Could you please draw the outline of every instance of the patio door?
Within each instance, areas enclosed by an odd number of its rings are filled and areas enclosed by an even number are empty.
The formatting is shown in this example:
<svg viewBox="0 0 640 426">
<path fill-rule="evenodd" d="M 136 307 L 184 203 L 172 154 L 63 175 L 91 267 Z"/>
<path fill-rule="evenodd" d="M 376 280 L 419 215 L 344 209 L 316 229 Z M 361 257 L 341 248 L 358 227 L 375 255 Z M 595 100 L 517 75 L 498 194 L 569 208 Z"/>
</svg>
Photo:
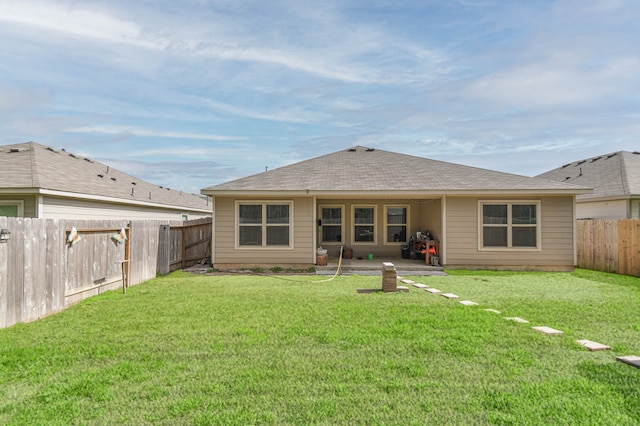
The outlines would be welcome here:
<svg viewBox="0 0 640 426">
<path fill-rule="evenodd" d="M 341 243 L 344 239 L 344 206 L 320 206 L 320 216 L 319 225 L 321 229 L 320 236 L 320 242 L 325 244 L 330 243 Z"/>
</svg>

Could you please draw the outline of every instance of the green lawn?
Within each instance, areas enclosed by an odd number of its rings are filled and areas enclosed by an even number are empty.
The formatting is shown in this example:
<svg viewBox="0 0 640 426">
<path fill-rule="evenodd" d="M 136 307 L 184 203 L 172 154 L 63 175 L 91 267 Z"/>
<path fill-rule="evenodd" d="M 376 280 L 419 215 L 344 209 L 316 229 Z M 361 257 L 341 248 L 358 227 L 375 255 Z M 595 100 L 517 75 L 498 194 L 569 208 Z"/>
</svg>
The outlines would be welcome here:
<svg viewBox="0 0 640 426">
<path fill-rule="evenodd" d="M 615 361 L 617 355 L 640 355 L 640 288 L 639 279 L 579 270 L 573 273 L 526 273 L 454 272 L 449 276 L 412 279 L 481 304 L 472 308 L 412 287 L 410 293 L 356 293 L 356 289 L 381 287 L 381 277 L 337 277 L 333 282 L 313 283 L 318 277 L 194 276 L 178 272 L 129 289 L 126 295 L 110 291 L 43 320 L 0 330 L 0 424 L 433 424 L 557 424 L 640 425 L 640 370 Z M 590 352 L 576 344 L 575 339 L 589 339 L 612 346 L 612 351 Z M 546 325 L 566 332 L 562 336 L 547 336 L 531 330 L 533 325 Z M 530 325 L 504 320 L 505 315 L 529 319 Z M 486 308 L 499 309 L 503 314 L 487 313 Z"/>
</svg>

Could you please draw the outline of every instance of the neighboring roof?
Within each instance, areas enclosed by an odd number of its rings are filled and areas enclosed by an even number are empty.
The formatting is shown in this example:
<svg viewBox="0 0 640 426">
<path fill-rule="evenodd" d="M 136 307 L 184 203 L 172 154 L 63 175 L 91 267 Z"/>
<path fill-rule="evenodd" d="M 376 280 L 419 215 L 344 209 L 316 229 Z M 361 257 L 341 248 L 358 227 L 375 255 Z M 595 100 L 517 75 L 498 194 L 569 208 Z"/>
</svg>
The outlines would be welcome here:
<svg viewBox="0 0 640 426">
<path fill-rule="evenodd" d="M 0 146 L 0 193 L 7 193 L 55 191 L 60 196 L 62 192 L 82 198 L 86 196 L 105 197 L 114 202 L 161 205 L 168 207 L 205 211 L 209 212 L 211 208 L 208 201 L 196 195 L 161 187 L 126 174 L 102 163 L 61 150 L 57 150 L 34 142 L 28 142 L 19 144 Z"/>
<path fill-rule="evenodd" d="M 640 196 L 640 152 L 617 151 L 613 153 L 576 161 L 536 176 L 540 178 L 586 186 L 594 188 L 594 193 L 578 196 L 579 199 L 610 198 L 625 198 Z"/>
<path fill-rule="evenodd" d="M 589 189 L 573 185 L 455 164 L 381 150 L 357 146 L 262 173 L 202 189 L 202 193 L 212 195 L 234 192 L 246 193 L 271 191 L 276 192 L 300 192 L 312 194 L 349 193 L 361 193 L 365 191 L 375 193 L 417 194 L 478 193 L 516 193 L 527 192 L 575 194 L 585 192 Z"/>
</svg>

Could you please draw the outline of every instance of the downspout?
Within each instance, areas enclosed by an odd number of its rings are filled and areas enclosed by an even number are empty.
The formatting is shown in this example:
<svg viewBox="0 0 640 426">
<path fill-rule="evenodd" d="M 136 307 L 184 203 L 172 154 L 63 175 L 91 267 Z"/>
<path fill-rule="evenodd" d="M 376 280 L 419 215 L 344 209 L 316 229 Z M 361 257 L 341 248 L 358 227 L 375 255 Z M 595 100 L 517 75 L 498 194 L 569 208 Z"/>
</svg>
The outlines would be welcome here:
<svg viewBox="0 0 640 426">
<path fill-rule="evenodd" d="M 447 225 L 446 216 L 447 218 L 446 209 L 446 199 L 447 201 L 446 195 L 443 195 L 441 201 L 442 223 L 442 234 L 440 246 L 440 252 L 439 254 L 441 258 L 441 265 L 444 267 L 447 263 L 447 237 L 446 235 Z"/>
<path fill-rule="evenodd" d="M 311 263 L 315 265 L 316 263 L 315 253 L 318 246 L 318 238 L 317 215 L 317 196 L 314 195 L 312 198 L 312 206 L 313 210 L 312 217 L 313 241 L 313 245 L 311 249 Z"/>
<path fill-rule="evenodd" d="M 36 218 L 43 218 L 43 214 L 44 206 L 43 196 L 39 194 L 39 195 L 36 196 Z M 24 211 L 23 214 L 24 216 Z"/>
<path fill-rule="evenodd" d="M 576 205 L 576 195 L 573 195 L 573 207 L 572 211 L 573 215 L 572 217 L 573 229 L 573 263 L 574 269 L 577 265 L 577 234 L 576 236 L 577 230 L 577 221 L 576 216 L 577 218 Z"/>
<path fill-rule="evenodd" d="M 213 267 L 215 264 L 215 244 L 216 226 L 215 203 L 215 196 L 211 196 L 212 219 L 212 225 L 211 248 L 211 266 Z"/>
</svg>

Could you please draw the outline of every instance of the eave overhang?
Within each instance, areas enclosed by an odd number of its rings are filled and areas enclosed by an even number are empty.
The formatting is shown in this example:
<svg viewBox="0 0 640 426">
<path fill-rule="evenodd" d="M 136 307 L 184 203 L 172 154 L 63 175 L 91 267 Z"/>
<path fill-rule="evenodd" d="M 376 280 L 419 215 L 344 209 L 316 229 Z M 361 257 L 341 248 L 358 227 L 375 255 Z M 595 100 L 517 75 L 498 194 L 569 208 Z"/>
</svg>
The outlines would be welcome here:
<svg viewBox="0 0 640 426">
<path fill-rule="evenodd" d="M 211 214 L 211 208 L 199 208 L 184 206 L 180 206 L 165 204 L 135 200 L 129 200 L 115 197 L 111 197 L 88 194 L 82 194 L 64 191 L 52 190 L 40 188 L 5 188 L 0 190 L 0 195 L 43 195 L 62 198 L 68 198 L 82 200 L 88 200 L 116 204 L 149 207 L 158 208 L 185 212 L 185 211 Z"/>
<path fill-rule="evenodd" d="M 372 190 L 353 190 L 349 191 L 339 190 L 224 190 L 201 190 L 202 194 L 210 196 L 231 197 L 304 197 L 311 196 L 333 198 L 382 198 L 391 199 L 396 198 L 400 199 L 413 198 L 439 198 L 443 196 L 531 196 L 535 195 L 550 196 L 572 196 L 591 193 L 593 189 L 575 189 L 510 189 L 494 190 L 486 189 L 464 190 L 392 190 L 388 191 Z"/>
</svg>

